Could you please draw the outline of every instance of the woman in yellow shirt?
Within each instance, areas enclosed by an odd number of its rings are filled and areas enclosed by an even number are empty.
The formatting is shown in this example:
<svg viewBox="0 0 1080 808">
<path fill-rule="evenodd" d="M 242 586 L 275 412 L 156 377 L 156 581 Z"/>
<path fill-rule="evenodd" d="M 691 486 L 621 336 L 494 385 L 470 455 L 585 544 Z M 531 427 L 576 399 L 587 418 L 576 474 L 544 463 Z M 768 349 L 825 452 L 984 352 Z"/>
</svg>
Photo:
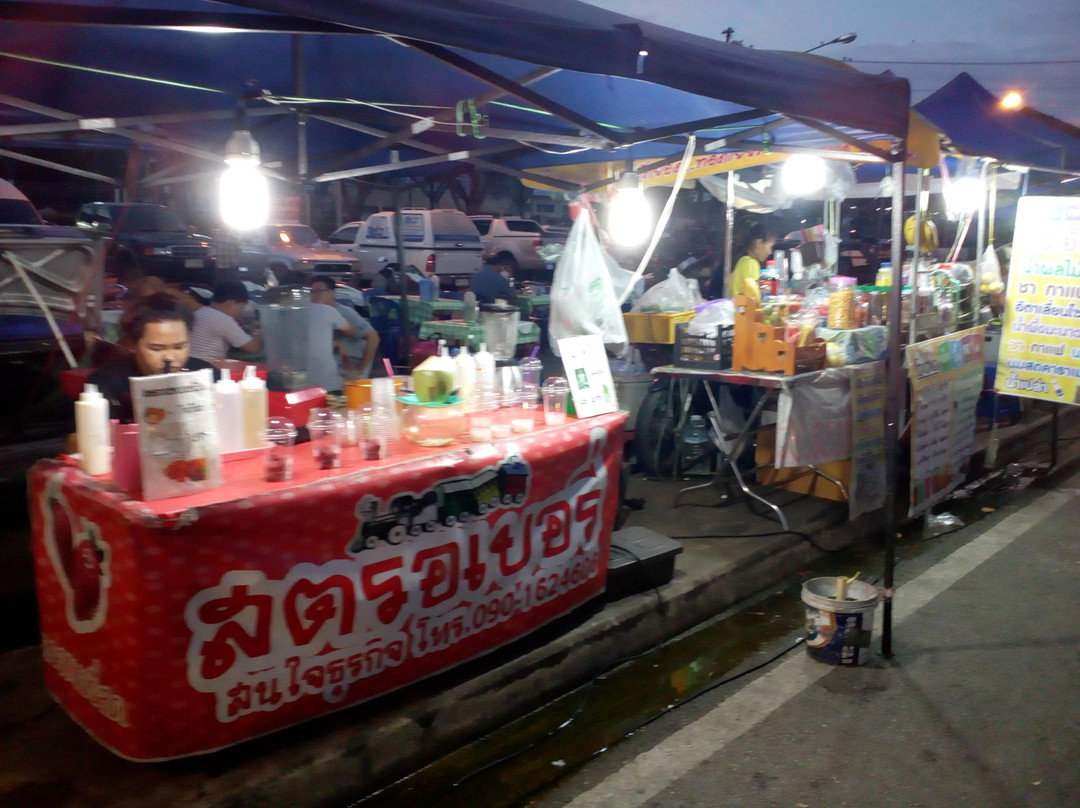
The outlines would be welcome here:
<svg viewBox="0 0 1080 808">
<path fill-rule="evenodd" d="M 758 287 L 761 265 L 770 255 L 776 238 L 769 234 L 761 222 L 753 222 L 748 227 L 741 242 L 741 249 L 735 254 L 741 254 L 731 274 L 727 291 L 729 299 L 738 294 L 750 294 L 751 291 L 743 281 L 752 279 L 752 296 L 760 302 L 760 293 Z"/>
</svg>

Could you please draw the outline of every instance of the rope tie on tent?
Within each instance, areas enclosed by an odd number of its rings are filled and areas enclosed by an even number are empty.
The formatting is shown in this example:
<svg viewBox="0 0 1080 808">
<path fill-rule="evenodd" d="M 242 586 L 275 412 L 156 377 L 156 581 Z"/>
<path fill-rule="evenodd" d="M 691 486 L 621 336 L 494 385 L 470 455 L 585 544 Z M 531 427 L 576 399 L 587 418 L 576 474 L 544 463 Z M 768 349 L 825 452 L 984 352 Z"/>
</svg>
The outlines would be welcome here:
<svg viewBox="0 0 1080 808">
<path fill-rule="evenodd" d="M 486 138 L 480 132 L 480 128 L 483 122 L 484 116 L 478 113 L 474 98 L 469 98 L 458 102 L 455 106 L 455 127 L 456 133 L 459 137 L 465 136 L 464 127 L 465 123 L 464 116 L 465 109 L 467 106 L 469 119 L 467 124 L 471 125 L 472 132 L 472 136 L 478 139 Z"/>
</svg>

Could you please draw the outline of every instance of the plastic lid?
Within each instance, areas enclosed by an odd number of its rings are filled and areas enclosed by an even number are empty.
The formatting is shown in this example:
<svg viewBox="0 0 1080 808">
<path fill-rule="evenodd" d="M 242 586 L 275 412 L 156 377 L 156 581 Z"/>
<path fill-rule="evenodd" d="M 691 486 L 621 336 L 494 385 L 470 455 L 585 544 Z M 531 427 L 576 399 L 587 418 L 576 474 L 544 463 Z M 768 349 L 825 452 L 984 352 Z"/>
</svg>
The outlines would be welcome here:
<svg viewBox="0 0 1080 808">
<path fill-rule="evenodd" d="M 231 377 L 231 373 L 230 369 L 226 368 L 222 368 L 220 372 L 221 376 L 220 381 L 224 382 L 228 382 L 232 381 Z"/>
<path fill-rule="evenodd" d="M 80 394 L 80 400 L 97 399 L 102 397 L 96 384 L 88 384 L 90 383 L 84 385 L 83 389 Z"/>
<path fill-rule="evenodd" d="M 520 311 L 519 307 L 509 305 L 483 304 L 479 307 L 481 312 L 507 313 Z"/>
</svg>

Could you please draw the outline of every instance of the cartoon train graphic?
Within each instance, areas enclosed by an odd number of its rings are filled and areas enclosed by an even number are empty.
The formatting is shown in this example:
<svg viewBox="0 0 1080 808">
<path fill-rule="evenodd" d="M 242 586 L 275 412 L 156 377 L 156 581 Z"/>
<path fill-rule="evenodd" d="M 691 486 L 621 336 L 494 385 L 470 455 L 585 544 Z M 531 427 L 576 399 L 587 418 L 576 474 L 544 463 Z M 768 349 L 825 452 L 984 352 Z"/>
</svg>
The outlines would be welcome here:
<svg viewBox="0 0 1080 808">
<path fill-rule="evenodd" d="M 417 497 L 408 492 L 390 499 L 385 513 L 378 513 L 379 500 L 373 497 L 368 499 L 367 508 L 358 508 L 359 525 L 347 549 L 350 554 L 375 548 L 380 540 L 396 546 L 407 537 L 433 532 L 440 526 L 452 527 L 485 516 L 494 510 L 523 503 L 527 497 L 529 468 L 520 456 L 511 456 L 494 468 L 487 468 L 472 476 L 443 480 Z"/>
</svg>

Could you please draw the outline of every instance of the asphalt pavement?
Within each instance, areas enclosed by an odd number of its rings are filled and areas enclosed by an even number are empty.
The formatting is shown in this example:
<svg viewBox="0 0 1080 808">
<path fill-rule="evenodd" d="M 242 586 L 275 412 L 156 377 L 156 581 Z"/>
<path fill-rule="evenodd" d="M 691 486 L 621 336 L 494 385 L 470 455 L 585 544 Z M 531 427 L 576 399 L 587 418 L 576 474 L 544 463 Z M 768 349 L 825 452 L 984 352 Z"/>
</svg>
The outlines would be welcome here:
<svg viewBox="0 0 1080 808">
<path fill-rule="evenodd" d="M 781 806 L 788 808 L 896 807 L 1063 808 L 1080 804 L 1080 668 L 1077 651 L 1080 640 L 1080 474 L 1046 491 L 1029 490 L 982 522 L 947 538 L 935 551 L 897 569 L 894 657 L 875 656 L 863 667 L 845 668 L 815 662 L 800 648 L 760 674 L 675 711 L 564 780 L 544 797 L 529 802 L 536 808 L 681 808 L 737 806 Z"/>
</svg>

